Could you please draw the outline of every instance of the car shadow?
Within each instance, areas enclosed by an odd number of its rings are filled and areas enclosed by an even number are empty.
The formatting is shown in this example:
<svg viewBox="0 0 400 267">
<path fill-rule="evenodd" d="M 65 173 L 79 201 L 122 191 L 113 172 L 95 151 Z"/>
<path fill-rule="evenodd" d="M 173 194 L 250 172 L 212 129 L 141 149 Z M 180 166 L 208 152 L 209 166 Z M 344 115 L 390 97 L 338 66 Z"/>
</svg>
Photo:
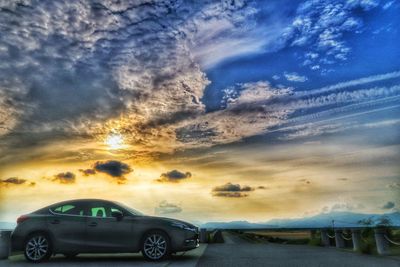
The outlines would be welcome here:
<svg viewBox="0 0 400 267">
<path fill-rule="evenodd" d="M 168 259 L 158 262 L 153 262 L 145 260 L 140 253 L 128 254 L 80 254 L 73 258 L 67 258 L 62 255 L 57 255 L 52 257 L 46 262 L 41 264 L 47 265 L 51 265 L 60 266 L 58 265 L 66 266 L 70 265 L 72 266 L 76 266 L 76 264 L 94 265 L 98 266 L 103 265 L 100 263 L 107 264 L 108 267 L 111 263 L 116 264 L 119 266 L 133 263 L 140 264 L 140 266 L 164 266 L 171 262 L 183 262 L 190 261 L 197 258 L 191 255 L 186 255 L 183 252 L 172 255 Z M 22 255 L 16 255 L 10 257 L 8 261 L 9 265 L 17 266 L 21 264 L 28 263 Z"/>
</svg>

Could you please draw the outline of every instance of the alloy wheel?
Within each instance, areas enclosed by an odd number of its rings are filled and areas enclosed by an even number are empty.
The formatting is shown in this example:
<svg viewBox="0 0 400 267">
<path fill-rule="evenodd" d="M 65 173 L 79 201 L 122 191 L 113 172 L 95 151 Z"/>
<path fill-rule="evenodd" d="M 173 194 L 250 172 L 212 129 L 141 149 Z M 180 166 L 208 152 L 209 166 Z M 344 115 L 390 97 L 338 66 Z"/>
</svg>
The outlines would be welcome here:
<svg viewBox="0 0 400 267">
<path fill-rule="evenodd" d="M 162 235 L 158 234 L 151 234 L 145 239 L 144 246 L 144 252 L 148 258 L 153 259 L 151 260 L 156 260 L 160 259 L 164 257 L 167 251 L 167 242 L 166 240 Z"/>
<path fill-rule="evenodd" d="M 48 254 L 49 250 L 49 243 L 46 237 L 41 235 L 36 235 L 38 236 L 33 236 L 26 244 L 25 250 L 25 254 L 29 260 L 36 262 L 39 261 L 43 260 Z"/>
</svg>

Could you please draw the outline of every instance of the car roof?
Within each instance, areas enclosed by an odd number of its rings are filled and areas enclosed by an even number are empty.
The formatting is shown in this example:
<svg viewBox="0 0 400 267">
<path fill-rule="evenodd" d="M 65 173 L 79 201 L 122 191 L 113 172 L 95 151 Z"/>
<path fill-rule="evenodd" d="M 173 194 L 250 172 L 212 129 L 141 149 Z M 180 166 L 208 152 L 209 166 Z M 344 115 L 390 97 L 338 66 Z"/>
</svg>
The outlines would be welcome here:
<svg viewBox="0 0 400 267">
<path fill-rule="evenodd" d="M 75 199 L 65 200 L 60 202 L 54 203 L 48 206 L 49 207 L 57 205 L 61 205 L 66 203 L 77 202 L 89 203 L 92 202 L 101 202 L 116 203 L 113 201 L 102 199 L 96 199 L 92 198 L 94 199 Z"/>
</svg>

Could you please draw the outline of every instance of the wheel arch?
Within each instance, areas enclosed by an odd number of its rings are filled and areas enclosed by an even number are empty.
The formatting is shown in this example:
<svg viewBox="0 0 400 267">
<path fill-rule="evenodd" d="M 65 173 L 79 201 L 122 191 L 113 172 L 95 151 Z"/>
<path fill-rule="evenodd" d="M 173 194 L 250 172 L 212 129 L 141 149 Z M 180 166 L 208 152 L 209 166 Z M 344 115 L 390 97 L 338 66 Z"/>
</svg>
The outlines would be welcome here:
<svg viewBox="0 0 400 267">
<path fill-rule="evenodd" d="M 170 235 L 169 236 L 168 232 L 163 229 L 159 228 L 151 228 L 153 229 L 149 229 L 145 231 L 142 235 L 140 239 L 140 250 L 141 248 L 145 238 L 149 233 L 154 232 L 161 232 L 166 235 L 166 236 L 168 239 L 169 245 L 171 246 L 172 239 Z"/>
<path fill-rule="evenodd" d="M 49 239 L 50 244 L 53 251 L 54 251 L 55 247 L 54 248 L 55 243 L 54 241 L 54 237 L 52 233 L 46 229 L 36 229 L 29 232 L 24 239 L 24 245 L 25 245 L 29 238 L 33 236 L 33 235 L 40 234 L 46 235 Z"/>
</svg>

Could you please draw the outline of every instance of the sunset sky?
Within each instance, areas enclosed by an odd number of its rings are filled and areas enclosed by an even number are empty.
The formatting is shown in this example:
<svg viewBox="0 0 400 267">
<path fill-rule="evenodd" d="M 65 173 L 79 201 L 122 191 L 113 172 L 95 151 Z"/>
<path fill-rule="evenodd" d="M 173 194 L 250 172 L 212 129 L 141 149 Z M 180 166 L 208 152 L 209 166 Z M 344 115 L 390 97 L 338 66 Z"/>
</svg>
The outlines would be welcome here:
<svg viewBox="0 0 400 267">
<path fill-rule="evenodd" d="M 386 213 L 398 210 L 400 206 L 400 31 L 400 0 L 220 1 L 133 1 L 99 0 L 87 1 L 1 0 L 0 8 L 0 221 L 15 221 L 16 217 L 55 202 L 76 198 L 102 198 L 120 201 L 145 213 L 200 222 L 242 220 L 258 222 L 276 218 L 290 218 L 337 211 L 369 213 Z"/>
</svg>

